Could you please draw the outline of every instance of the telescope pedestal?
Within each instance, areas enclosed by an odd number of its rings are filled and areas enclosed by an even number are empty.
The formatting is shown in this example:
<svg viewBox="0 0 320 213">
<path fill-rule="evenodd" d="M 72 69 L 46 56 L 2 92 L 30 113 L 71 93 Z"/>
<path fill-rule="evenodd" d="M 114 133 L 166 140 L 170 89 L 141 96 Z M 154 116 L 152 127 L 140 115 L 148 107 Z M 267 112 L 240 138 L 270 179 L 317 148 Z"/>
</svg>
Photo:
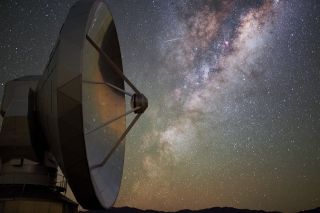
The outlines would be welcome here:
<svg viewBox="0 0 320 213">
<path fill-rule="evenodd" d="M 0 113 L 3 119 L 0 135 L 0 212 L 3 213 L 65 213 L 76 213 L 78 205 L 60 193 L 66 191 L 66 181 L 64 177 L 57 178 L 57 164 L 54 158 L 48 150 L 46 141 L 41 134 L 41 130 L 38 124 L 35 109 L 35 104 L 34 93 L 39 77 L 35 76 L 30 76 L 13 80 L 7 83 L 3 99 L 1 105 Z"/>
<path fill-rule="evenodd" d="M 77 204 L 65 197 L 61 192 L 66 190 L 66 183 L 64 179 L 57 182 L 57 170 L 53 168 L 49 168 L 35 162 L 25 159 L 13 159 L 3 164 L 0 163 L 1 167 L 0 174 L 0 212 L 3 213 L 35 213 L 39 212 L 58 213 L 73 213 L 77 212 Z"/>
<path fill-rule="evenodd" d="M 60 193 L 53 190 L 48 187 L 43 186 L 31 185 L 15 184 L 17 185 L 0 185 L 0 212 L 5 213 L 44 213 L 42 212 L 51 213 L 76 213 L 78 205 L 67 198 Z"/>
</svg>

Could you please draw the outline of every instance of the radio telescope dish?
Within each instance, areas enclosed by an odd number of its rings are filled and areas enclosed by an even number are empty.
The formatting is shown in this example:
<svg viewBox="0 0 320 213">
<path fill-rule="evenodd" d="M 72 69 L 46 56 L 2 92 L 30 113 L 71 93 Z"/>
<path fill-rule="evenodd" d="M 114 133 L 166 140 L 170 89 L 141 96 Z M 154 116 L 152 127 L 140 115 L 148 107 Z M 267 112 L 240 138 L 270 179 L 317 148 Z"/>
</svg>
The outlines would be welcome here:
<svg viewBox="0 0 320 213">
<path fill-rule="evenodd" d="M 117 197 L 121 181 L 123 166 L 125 146 L 122 142 L 129 131 L 148 106 L 147 98 L 123 75 L 121 56 L 117 33 L 113 18 L 106 4 L 101 0 L 80 0 L 71 8 L 68 16 L 60 32 L 59 38 L 45 71 L 44 76 L 37 86 L 37 109 L 42 129 L 48 141 L 49 147 L 66 177 L 71 188 L 77 200 L 84 208 L 91 209 L 111 208 Z M 126 128 L 125 116 L 130 113 L 136 113 L 135 117 Z M 131 97 L 131 110 L 125 111 L 125 95 Z M 124 82 L 134 91 L 132 93 L 125 91 Z"/>
</svg>

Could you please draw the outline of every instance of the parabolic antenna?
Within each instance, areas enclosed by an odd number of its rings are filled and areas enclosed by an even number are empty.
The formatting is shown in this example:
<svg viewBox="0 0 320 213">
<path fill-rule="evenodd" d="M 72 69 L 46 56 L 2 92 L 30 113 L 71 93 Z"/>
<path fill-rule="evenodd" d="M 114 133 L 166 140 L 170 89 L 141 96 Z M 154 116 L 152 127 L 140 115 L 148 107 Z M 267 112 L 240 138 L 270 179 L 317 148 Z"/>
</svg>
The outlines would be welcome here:
<svg viewBox="0 0 320 213">
<path fill-rule="evenodd" d="M 66 177 L 71 188 L 78 202 L 85 208 L 90 209 L 109 208 L 115 201 L 119 191 L 123 167 L 125 145 L 121 142 L 148 105 L 147 100 L 125 76 L 122 70 L 122 62 L 117 33 L 112 16 L 105 3 L 101 0 L 80 0 L 71 8 L 68 16 L 60 32 L 60 36 L 52 53 L 44 74 L 37 87 L 37 105 L 38 117 L 49 147 Z M 136 116 L 126 128 L 125 115 L 135 112 Z M 132 109 L 126 112 L 125 105 L 125 95 L 131 96 L 131 105 Z M 134 92 L 124 91 L 124 83 L 128 84 Z"/>
</svg>

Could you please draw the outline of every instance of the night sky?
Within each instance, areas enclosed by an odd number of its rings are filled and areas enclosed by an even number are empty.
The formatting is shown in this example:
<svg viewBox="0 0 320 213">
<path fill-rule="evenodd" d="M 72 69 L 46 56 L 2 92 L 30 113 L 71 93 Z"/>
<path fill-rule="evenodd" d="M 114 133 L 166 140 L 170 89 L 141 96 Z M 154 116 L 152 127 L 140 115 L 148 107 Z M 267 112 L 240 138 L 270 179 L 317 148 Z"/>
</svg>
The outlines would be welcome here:
<svg viewBox="0 0 320 213">
<path fill-rule="evenodd" d="M 116 205 L 158 210 L 199 209 L 217 206 L 227 206 L 239 208 L 290 211 L 314 208 L 320 204 L 320 0 L 263 1 L 162 0 L 107 0 L 114 17 L 119 36 L 123 59 L 124 72 L 149 99 L 149 107 L 127 138 L 125 165 L 121 190 Z M 24 75 L 41 74 L 44 68 L 70 6 L 76 1 L 0 0 L 0 92 L 2 97 L 4 82 Z"/>
</svg>

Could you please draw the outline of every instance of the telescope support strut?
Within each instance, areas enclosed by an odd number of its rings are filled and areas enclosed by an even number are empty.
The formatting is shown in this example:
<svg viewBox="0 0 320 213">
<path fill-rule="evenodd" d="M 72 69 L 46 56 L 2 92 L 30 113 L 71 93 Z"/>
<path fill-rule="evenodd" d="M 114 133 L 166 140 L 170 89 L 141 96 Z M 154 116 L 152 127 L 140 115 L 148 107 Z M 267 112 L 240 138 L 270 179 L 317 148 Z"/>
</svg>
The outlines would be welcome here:
<svg viewBox="0 0 320 213">
<path fill-rule="evenodd" d="M 123 140 L 140 117 L 148 107 L 148 100 L 133 84 L 123 73 L 122 71 L 102 49 L 86 34 L 86 38 L 91 45 L 104 57 L 106 62 L 114 69 L 111 69 L 117 73 L 132 89 L 135 93 L 133 94 L 122 89 L 114 85 L 107 82 L 97 82 L 85 80 L 83 81 L 84 83 L 100 85 L 105 85 L 110 87 L 122 93 L 131 97 L 131 109 L 125 113 L 116 117 L 89 131 L 85 133 L 86 135 L 91 133 L 101 128 L 106 126 L 115 121 L 133 112 L 136 114 L 136 115 L 129 125 L 116 142 L 113 146 L 111 150 L 106 155 L 104 159 L 99 163 L 90 167 L 90 170 L 92 170 L 103 166 L 109 159 L 116 150 Z"/>
</svg>

